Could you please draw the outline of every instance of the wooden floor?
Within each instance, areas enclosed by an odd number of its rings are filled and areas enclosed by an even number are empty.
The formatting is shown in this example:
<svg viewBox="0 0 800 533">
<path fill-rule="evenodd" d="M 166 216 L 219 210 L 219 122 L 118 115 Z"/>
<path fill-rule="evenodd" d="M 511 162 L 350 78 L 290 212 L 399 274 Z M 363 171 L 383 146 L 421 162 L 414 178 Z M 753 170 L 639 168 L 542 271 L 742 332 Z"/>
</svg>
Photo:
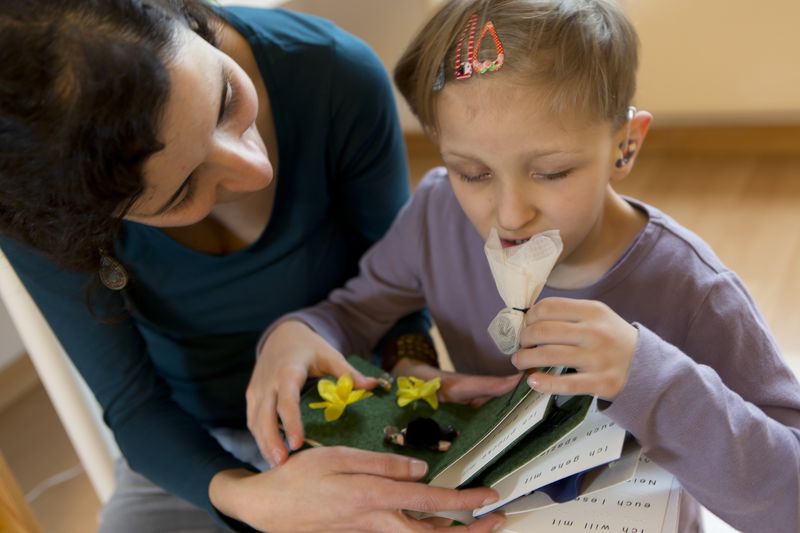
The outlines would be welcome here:
<svg viewBox="0 0 800 533">
<path fill-rule="evenodd" d="M 644 149 L 631 176 L 619 187 L 620 191 L 650 203 L 663 210 L 707 240 L 727 265 L 739 274 L 750 289 L 794 371 L 800 372 L 800 211 L 800 128 L 765 128 L 757 130 L 655 130 Z M 0 414 L 0 447 L 25 493 L 44 480 L 79 463 L 41 386 L 37 386 Z M 99 504 L 86 478 L 83 474 L 43 493 L 32 505 L 46 533 L 84 533 L 94 531 Z M 437 155 L 429 144 L 416 138 L 409 141 L 413 180 L 417 181 L 427 169 L 439 164 Z"/>
<path fill-rule="evenodd" d="M 43 481 L 79 465 L 79 461 L 42 386 L 38 384 L 16 402 L 0 413 L 0 447 L 23 493 L 29 493 Z M 100 504 L 85 473 L 81 471 L 79 475 L 45 491 L 33 501 L 31 507 L 44 533 L 89 533 L 97 530 L 97 520 Z"/>
</svg>

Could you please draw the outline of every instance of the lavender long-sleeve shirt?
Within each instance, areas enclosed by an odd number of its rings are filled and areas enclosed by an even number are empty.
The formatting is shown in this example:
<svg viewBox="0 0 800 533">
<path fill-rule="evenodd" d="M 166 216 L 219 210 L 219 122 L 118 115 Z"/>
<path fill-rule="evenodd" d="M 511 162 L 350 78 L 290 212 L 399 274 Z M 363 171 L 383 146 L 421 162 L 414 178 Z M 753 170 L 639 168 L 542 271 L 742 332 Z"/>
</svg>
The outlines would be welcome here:
<svg viewBox="0 0 800 533">
<path fill-rule="evenodd" d="M 735 527 L 746 532 L 800 532 L 800 385 L 782 357 L 763 319 L 738 277 L 728 270 L 701 239 L 652 206 L 628 200 L 648 215 L 649 222 L 618 262 L 597 283 L 583 289 L 566 291 L 546 288 L 540 298 L 555 296 L 602 301 L 639 329 L 639 338 L 625 388 L 604 412 L 636 437 L 649 457 L 672 472 L 693 497 Z M 516 372 L 508 357 L 495 348 L 486 328 L 502 304 L 483 252 L 483 242 L 454 197 L 443 168 L 431 170 L 383 240 L 374 245 L 361 261 L 359 274 L 321 304 L 286 317 L 303 320 L 341 352 L 366 354 L 398 318 L 426 304 L 439 328 L 456 370 L 466 373 L 500 375 Z M 700 530 L 697 503 L 684 494 L 680 531 Z"/>
</svg>

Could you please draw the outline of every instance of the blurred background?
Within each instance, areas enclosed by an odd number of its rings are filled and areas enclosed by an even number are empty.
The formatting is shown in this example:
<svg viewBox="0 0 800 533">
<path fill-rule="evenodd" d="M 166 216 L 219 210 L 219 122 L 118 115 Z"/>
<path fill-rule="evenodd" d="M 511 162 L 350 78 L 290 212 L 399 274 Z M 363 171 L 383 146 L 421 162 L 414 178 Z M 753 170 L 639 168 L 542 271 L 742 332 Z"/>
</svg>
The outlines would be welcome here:
<svg viewBox="0 0 800 533">
<path fill-rule="evenodd" d="M 759 4 L 743 0 L 625 0 L 624 7 L 638 30 L 642 47 L 637 106 L 655 114 L 654 125 L 631 175 L 618 189 L 657 206 L 703 237 L 747 285 L 791 366 L 800 373 L 800 91 L 800 35 L 795 26 L 800 17 L 800 1 L 773 0 Z M 0 303 L 0 448 L 44 532 L 94 532 L 99 503 L 5 310 Z M 238 0 L 219 3 L 285 8 L 326 17 L 371 44 L 390 72 L 407 42 L 441 0 Z M 416 184 L 426 170 L 439 164 L 437 150 L 424 136 L 403 102 L 397 99 L 409 149 L 412 184 Z M 726 531 L 718 522 L 709 522 L 709 532 Z"/>
</svg>

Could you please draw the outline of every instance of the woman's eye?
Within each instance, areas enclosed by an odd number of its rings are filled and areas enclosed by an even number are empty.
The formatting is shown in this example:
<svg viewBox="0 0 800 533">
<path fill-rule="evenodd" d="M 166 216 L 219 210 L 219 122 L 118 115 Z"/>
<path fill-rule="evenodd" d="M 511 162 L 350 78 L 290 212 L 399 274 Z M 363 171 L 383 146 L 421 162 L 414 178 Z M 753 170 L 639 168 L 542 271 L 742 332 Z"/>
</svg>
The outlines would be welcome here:
<svg viewBox="0 0 800 533">
<path fill-rule="evenodd" d="M 187 181 L 186 190 L 182 198 L 168 210 L 171 212 L 176 212 L 186 207 L 190 204 L 195 192 L 195 180 L 194 175 L 191 175 Z"/>
<path fill-rule="evenodd" d="M 234 90 L 234 87 L 229 78 L 227 82 L 228 86 L 227 94 L 228 96 L 227 101 L 225 104 L 222 117 L 220 122 L 225 122 L 235 110 L 238 103 L 238 92 Z"/>
</svg>

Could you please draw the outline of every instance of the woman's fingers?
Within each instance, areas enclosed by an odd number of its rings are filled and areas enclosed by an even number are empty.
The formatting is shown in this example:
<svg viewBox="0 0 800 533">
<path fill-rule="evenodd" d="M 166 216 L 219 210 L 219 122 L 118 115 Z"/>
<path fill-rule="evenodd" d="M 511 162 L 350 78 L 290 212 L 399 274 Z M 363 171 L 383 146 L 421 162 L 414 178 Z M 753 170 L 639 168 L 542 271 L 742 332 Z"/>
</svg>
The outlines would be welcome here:
<svg viewBox="0 0 800 533">
<path fill-rule="evenodd" d="M 425 513 L 432 513 L 444 511 L 470 511 L 497 501 L 497 493 L 491 489 L 484 487 L 465 489 L 450 489 L 432 486 L 414 482 L 399 482 L 382 479 L 371 476 L 365 476 L 362 482 L 372 487 L 367 504 L 368 507 L 382 506 L 386 509 L 402 509 Z"/>
<path fill-rule="evenodd" d="M 250 430 L 256 440 L 260 451 L 265 460 L 273 467 L 282 463 L 286 460 L 288 453 L 285 449 L 283 438 L 278 426 L 278 421 L 275 407 L 276 401 L 276 394 L 269 391 L 265 391 L 262 396 L 258 406 L 255 411 L 255 418 L 250 426 Z"/>
<path fill-rule="evenodd" d="M 506 520 L 504 515 L 501 513 L 491 513 L 468 525 L 457 526 L 448 528 L 446 531 L 449 533 L 463 533 L 467 532 L 472 533 L 489 533 L 499 531 Z"/>
<path fill-rule="evenodd" d="M 344 447 L 330 447 L 312 450 L 327 455 L 326 462 L 332 471 L 339 473 L 357 473 L 384 477 L 400 481 L 415 481 L 421 479 L 427 473 L 428 467 L 424 461 L 395 454 L 374 452 Z"/>
<path fill-rule="evenodd" d="M 258 450 L 267 462 L 274 467 L 277 463 L 273 454 L 273 448 L 278 439 L 279 432 L 278 427 L 278 420 L 274 409 L 275 401 L 275 394 L 268 390 L 263 390 L 255 394 L 248 394 L 247 403 L 247 427 L 255 440 Z"/>
<path fill-rule="evenodd" d="M 293 379 L 285 379 L 279 387 L 277 406 L 277 413 L 281 421 L 285 435 L 287 441 L 291 450 L 297 450 L 303 445 L 304 433 L 300 408 L 300 392 L 305 381 L 305 372 L 304 374 Z"/>
<path fill-rule="evenodd" d="M 307 449 L 294 455 L 282 466 L 260 474 L 245 473 L 245 477 L 234 477 L 237 488 L 231 491 L 240 509 L 238 517 L 257 528 L 272 531 L 366 531 L 371 533 L 449 531 L 444 522 L 417 520 L 400 511 L 405 510 L 431 514 L 446 511 L 468 511 L 497 501 L 497 492 L 484 487 L 462 490 L 439 488 L 416 482 L 428 471 L 424 462 L 398 455 L 365 451 L 342 447 Z M 491 516 L 454 531 L 491 532 L 503 517 Z M 267 508 L 261 504 L 264 500 L 271 502 Z M 296 494 L 304 494 L 299 500 Z M 316 503 L 308 507 L 308 501 Z"/>
<path fill-rule="evenodd" d="M 361 389 L 371 389 L 378 385 L 377 378 L 367 377 L 360 372 L 347 362 L 346 358 L 340 353 L 332 348 L 326 349 L 325 359 L 325 364 L 326 368 L 322 369 L 322 372 L 338 377 L 346 374 L 350 374 L 353 380 L 354 388 Z"/>
</svg>

